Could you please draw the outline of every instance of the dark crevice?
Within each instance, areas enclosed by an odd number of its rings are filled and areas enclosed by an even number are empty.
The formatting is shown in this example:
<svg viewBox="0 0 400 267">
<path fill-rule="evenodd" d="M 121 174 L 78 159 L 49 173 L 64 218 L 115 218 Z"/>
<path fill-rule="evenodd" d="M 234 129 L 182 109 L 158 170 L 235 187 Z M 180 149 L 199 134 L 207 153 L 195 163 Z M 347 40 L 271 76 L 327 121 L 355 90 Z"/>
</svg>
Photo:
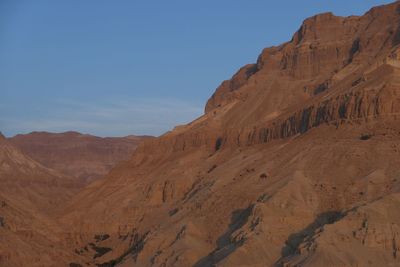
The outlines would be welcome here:
<svg viewBox="0 0 400 267">
<path fill-rule="evenodd" d="M 316 95 L 321 93 L 325 91 L 330 88 L 331 84 L 331 80 L 328 80 L 326 81 L 321 84 L 320 84 L 314 89 L 313 94 Z"/>
<path fill-rule="evenodd" d="M 216 167 L 217 169 L 217 165 L 215 163 L 214 165 L 210 167 L 210 168 L 207 172 L 207 173 L 211 173 Z"/>
<path fill-rule="evenodd" d="M 397 257 L 397 250 L 396 239 L 397 238 L 393 237 L 392 244 L 393 254 L 393 258 L 396 259 Z"/>
<path fill-rule="evenodd" d="M 353 43 L 351 48 L 349 52 L 349 58 L 348 63 L 351 63 L 353 60 L 355 54 L 360 51 L 361 47 L 360 44 L 360 40 L 358 37 Z"/>
<path fill-rule="evenodd" d="M 248 208 L 244 209 L 235 210 L 231 216 L 231 222 L 228 227 L 228 228 L 217 240 L 217 248 L 207 255 L 196 262 L 192 267 L 209 267 L 214 266 L 234 252 L 238 247 L 242 246 L 245 240 L 242 239 L 238 240 L 234 240 L 231 235 L 246 224 L 250 215 L 251 215 L 254 205 L 250 205 Z"/>
<path fill-rule="evenodd" d="M 221 147 L 223 143 L 223 139 L 220 137 L 218 138 L 217 139 L 215 145 L 215 151 L 218 151 Z"/>
<path fill-rule="evenodd" d="M 93 257 L 94 259 L 100 257 L 101 257 L 107 253 L 111 251 L 112 251 L 112 249 L 107 247 L 101 247 L 94 245 L 96 244 L 91 243 L 89 244 L 90 246 L 96 253 Z"/>
<path fill-rule="evenodd" d="M 136 233 L 133 235 L 133 241 L 131 246 L 121 255 L 117 258 L 110 261 L 99 264 L 96 265 L 99 267 L 113 267 L 120 263 L 129 255 L 131 255 L 136 262 L 137 258 L 137 257 L 143 248 L 145 244 L 145 239 L 149 233 L 148 231 L 147 233 L 143 235 L 138 235 L 140 234 Z"/>
<path fill-rule="evenodd" d="M 176 214 L 179 210 L 178 208 L 175 208 L 173 209 L 168 212 L 169 216 L 172 216 Z"/>
<path fill-rule="evenodd" d="M 371 139 L 373 136 L 373 134 L 361 134 L 360 139 L 361 140 L 365 141 Z"/>
<path fill-rule="evenodd" d="M 95 235 L 94 238 L 96 241 L 96 242 L 100 242 L 108 239 L 109 237 L 110 239 L 110 235 L 106 234 L 97 234 L 99 235 Z"/>
<path fill-rule="evenodd" d="M 400 27 L 397 27 L 392 38 L 393 38 L 392 41 L 392 45 L 395 46 L 399 44 L 400 42 Z M 400 15 L 400 7 L 399 5 L 396 9 L 397 13 L 399 13 Z"/>
<path fill-rule="evenodd" d="M 344 217 L 346 213 L 338 211 L 330 211 L 319 214 L 314 221 L 305 228 L 299 232 L 292 234 L 289 236 L 285 246 L 281 249 L 281 258 L 273 266 L 284 266 L 285 262 L 292 257 L 300 254 L 299 249 L 300 245 L 306 243 L 306 247 L 311 247 L 313 243 L 313 239 L 318 230 L 323 230 L 323 226 L 328 224 L 332 224 L 338 221 Z"/>
</svg>

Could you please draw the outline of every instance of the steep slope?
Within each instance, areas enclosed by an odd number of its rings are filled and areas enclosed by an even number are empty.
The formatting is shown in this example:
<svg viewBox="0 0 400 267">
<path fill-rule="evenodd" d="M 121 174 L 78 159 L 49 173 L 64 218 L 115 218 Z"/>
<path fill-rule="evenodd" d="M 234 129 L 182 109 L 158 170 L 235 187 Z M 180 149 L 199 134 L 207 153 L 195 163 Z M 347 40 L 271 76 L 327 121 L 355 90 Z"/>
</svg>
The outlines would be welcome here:
<svg viewBox="0 0 400 267">
<path fill-rule="evenodd" d="M 2 185 L 0 189 L 0 193 L 9 199 L 20 203 L 20 205 L 35 211 L 48 212 L 52 210 L 60 204 L 65 202 L 71 198 L 78 190 L 82 185 L 71 178 L 63 175 L 51 169 L 46 168 L 32 159 L 25 155 L 11 144 L 5 137 L 0 138 L 0 181 Z"/>
<path fill-rule="evenodd" d="M 140 145 L 131 159 L 111 171 L 106 178 L 93 183 L 78 195 L 67 207 L 61 219 L 73 235 L 79 235 L 77 250 L 93 244 L 95 248 L 102 248 L 103 253 L 81 250 L 84 255 L 100 266 L 296 266 L 398 266 L 399 235 L 400 223 L 398 201 L 400 178 L 398 167 L 400 163 L 400 73 L 399 48 L 400 2 L 374 8 L 361 17 L 337 17 L 329 13 L 318 15 L 306 20 L 290 42 L 264 50 L 255 64 L 245 66 L 229 81 L 223 83 L 206 105 L 206 114 L 193 122 Z"/>
<path fill-rule="evenodd" d="M 257 63 L 241 70 L 229 81 L 225 81 L 216 91 L 206 105 L 206 112 L 219 114 L 222 110 L 222 121 L 224 129 L 229 128 L 267 124 L 279 116 L 284 117 L 288 116 L 287 112 L 293 112 L 304 107 L 307 101 L 321 102 L 322 94 L 327 98 L 331 98 L 328 91 L 338 94 L 340 90 L 348 90 L 367 81 L 365 75 L 384 64 L 397 64 L 398 26 L 399 19 L 398 12 L 395 7 L 391 6 L 384 9 L 380 8 L 373 9 L 362 17 L 336 17 L 330 13 L 320 14 L 305 20 L 303 24 L 291 41 L 280 46 L 265 49 L 259 57 Z M 247 75 L 243 76 L 242 72 L 246 71 Z M 223 112 L 224 108 L 230 111 Z"/>
<path fill-rule="evenodd" d="M 65 247 L 61 229 L 57 223 L 50 217 L 60 205 L 65 203 L 76 194 L 81 185 L 76 183 L 73 179 L 63 176 L 52 170 L 48 169 L 26 156 L 7 141 L 4 136 L 0 135 L 0 259 L 0 266 L 61 266 L 56 263 L 67 265 L 76 256 Z"/>
<path fill-rule="evenodd" d="M 47 167 L 56 170 L 69 176 L 78 178 L 81 181 L 86 183 L 101 177 L 110 171 L 119 162 L 128 159 L 136 148 L 139 142 L 143 140 L 152 137 L 146 136 L 130 136 L 118 138 L 103 138 L 75 132 L 56 133 L 40 132 L 33 132 L 29 134 L 19 134 L 9 139 L 10 142 L 32 158 Z"/>
<path fill-rule="evenodd" d="M 65 243 L 66 241 L 64 232 L 60 226 L 47 216 L 29 208 L 19 201 L 12 198 L 7 197 L 0 193 L 0 266 L 8 267 L 23 266 L 35 266 L 39 267 L 46 266 L 67 266 L 77 258 L 81 261 L 85 262 L 85 259 L 72 252 Z"/>
<path fill-rule="evenodd" d="M 325 225 L 350 216 L 364 206 L 399 191 L 400 129 L 397 122 L 386 121 L 378 124 L 346 125 L 340 127 L 324 125 L 294 139 L 279 141 L 232 149 L 224 149 L 210 156 L 205 150 L 196 154 L 192 152 L 176 155 L 150 171 L 155 162 L 138 158 L 136 163 L 115 169 L 104 184 L 90 188 L 76 199 L 76 203 L 64 219 L 73 225 L 80 224 L 79 231 L 86 235 L 85 242 L 94 242 L 95 235 L 107 235 L 111 237 L 98 245 L 114 249 L 96 261 L 100 263 L 117 260 L 131 250 L 125 266 L 213 266 L 271 266 L 298 254 L 306 237 L 321 232 Z M 344 245 L 358 244 L 360 251 L 351 261 L 361 264 L 364 260 L 364 255 L 373 250 L 376 255 L 386 255 L 387 259 L 371 258 L 373 266 L 389 266 L 397 260 L 391 256 L 398 246 L 397 239 L 399 222 L 397 216 L 398 208 L 387 215 L 388 219 L 366 215 L 385 222 L 377 233 L 371 227 L 370 244 L 366 245 L 361 237 L 353 238 L 352 231 L 363 227 L 363 217 L 345 229 L 349 235 L 335 238 L 337 251 L 330 251 L 333 255 L 343 250 L 338 248 Z M 343 263 L 332 266 L 352 266 L 344 255 Z M 373 138 L 362 140 L 364 135 L 374 133 Z M 352 255 L 352 250 L 344 251 Z"/>
</svg>

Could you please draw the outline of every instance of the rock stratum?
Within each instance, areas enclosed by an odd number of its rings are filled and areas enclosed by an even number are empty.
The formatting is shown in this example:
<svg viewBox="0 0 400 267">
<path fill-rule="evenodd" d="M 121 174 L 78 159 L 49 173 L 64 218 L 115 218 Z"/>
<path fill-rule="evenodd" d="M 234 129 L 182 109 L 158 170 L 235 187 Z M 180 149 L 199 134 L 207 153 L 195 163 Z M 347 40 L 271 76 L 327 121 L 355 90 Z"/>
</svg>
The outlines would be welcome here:
<svg viewBox="0 0 400 267">
<path fill-rule="evenodd" d="M 106 177 L 90 184 L 50 214 L 47 221 L 57 226 L 55 233 L 64 254 L 60 259 L 70 260 L 69 266 L 192 266 L 196 267 L 217 266 L 257 267 L 262 266 L 400 266 L 400 258 L 400 2 L 373 8 L 362 16 L 340 17 L 327 13 L 306 19 L 290 41 L 279 46 L 264 49 L 255 64 L 246 65 L 228 81 L 224 81 L 207 103 L 204 115 L 192 122 L 154 139 L 146 140 L 138 146 L 131 158 L 112 169 Z M 35 266 L 61 266 L 52 249 L 48 248 L 45 264 Z M 9 253 L 7 258 L 0 258 L 0 263 L 6 267 L 25 259 Z"/>
</svg>

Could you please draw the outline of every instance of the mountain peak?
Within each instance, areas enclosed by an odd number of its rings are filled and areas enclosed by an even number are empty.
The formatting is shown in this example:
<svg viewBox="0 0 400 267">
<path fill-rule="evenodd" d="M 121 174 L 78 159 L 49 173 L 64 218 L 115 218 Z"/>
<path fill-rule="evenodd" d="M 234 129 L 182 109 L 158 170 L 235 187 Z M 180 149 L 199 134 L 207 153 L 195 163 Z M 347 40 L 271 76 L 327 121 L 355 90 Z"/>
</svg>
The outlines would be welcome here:
<svg viewBox="0 0 400 267">
<path fill-rule="evenodd" d="M 335 37 L 329 29 L 340 28 L 341 24 L 344 19 L 343 17 L 336 16 L 331 12 L 324 13 L 318 14 L 304 20 L 299 30 L 294 34 L 293 41 L 296 45 L 302 42 L 307 41 L 311 41 L 321 39 L 330 39 Z"/>
<path fill-rule="evenodd" d="M 386 58 L 393 48 L 400 43 L 400 26 L 400 1 L 395 3 L 374 8 L 369 11 L 362 16 L 350 16 L 346 17 L 336 16 L 331 12 L 322 13 L 305 19 L 299 29 L 293 36 L 292 40 L 277 46 L 265 48 L 259 56 L 256 64 L 250 64 L 243 67 L 229 80 L 223 82 L 208 101 L 206 107 L 206 113 L 234 102 L 245 101 L 259 89 L 259 98 L 267 97 L 265 85 L 274 80 L 275 95 L 280 93 L 290 95 L 292 100 L 297 101 L 293 95 L 297 95 L 301 100 L 308 96 L 300 92 L 302 87 L 306 91 L 319 92 L 329 87 L 339 71 L 346 69 L 361 69 L 361 65 L 368 65 L 367 61 L 379 58 Z M 280 112 L 275 109 L 284 110 L 285 106 L 291 105 L 291 100 L 287 99 L 278 105 L 276 101 L 270 103 L 265 99 L 264 105 L 268 102 L 271 112 Z M 290 89 L 286 86 L 277 91 L 278 85 L 288 79 L 294 79 L 301 83 L 307 84 L 307 86 L 301 86 L 297 84 L 294 88 Z M 262 115 L 248 116 L 258 118 Z M 261 112 L 267 110 L 260 107 Z M 265 114 L 265 118 L 271 115 Z"/>
</svg>

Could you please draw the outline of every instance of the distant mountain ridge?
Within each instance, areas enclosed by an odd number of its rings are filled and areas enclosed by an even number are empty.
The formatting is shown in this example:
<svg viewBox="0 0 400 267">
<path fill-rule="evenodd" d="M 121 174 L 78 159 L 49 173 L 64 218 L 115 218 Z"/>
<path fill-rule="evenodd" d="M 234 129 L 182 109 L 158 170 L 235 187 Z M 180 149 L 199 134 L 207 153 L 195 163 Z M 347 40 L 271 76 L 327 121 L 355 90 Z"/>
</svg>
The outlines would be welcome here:
<svg viewBox="0 0 400 267">
<path fill-rule="evenodd" d="M 92 181 L 99 178 L 108 173 L 111 168 L 121 161 L 129 159 L 139 143 L 143 140 L 153 138 L 150 136 L 136 136 L 132 135 L 124 137 L 99 137 L 87 134 L 83 134 L 76 132 L 71 131 L 62 133 L 34 132 L 27 134 L 19 134 L 8 139 L 12 144 L 43 165 L 61 172 L 69 176 L 74 177 L 85 183 Z"/>
</svg>

